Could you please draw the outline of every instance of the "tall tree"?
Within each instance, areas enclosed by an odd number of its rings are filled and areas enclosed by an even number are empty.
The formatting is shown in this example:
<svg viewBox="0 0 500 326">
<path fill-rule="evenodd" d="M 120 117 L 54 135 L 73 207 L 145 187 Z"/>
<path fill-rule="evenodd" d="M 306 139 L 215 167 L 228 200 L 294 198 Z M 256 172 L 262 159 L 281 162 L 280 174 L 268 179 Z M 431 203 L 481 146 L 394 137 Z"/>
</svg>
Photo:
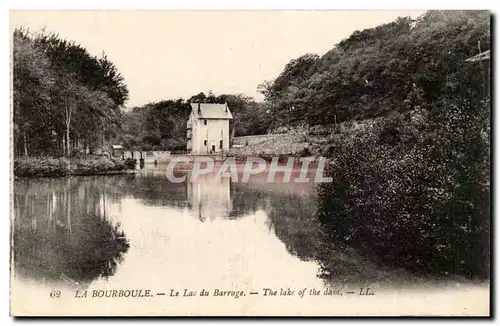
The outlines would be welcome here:
<svg viewBox="0 0 500 326">
<path fill-rule="evenodd" d="M 121 122 L 121 109 L 128 98 L 128 91 L 122 75 L 104 53 L 100 59 L 89 54 L 86 49 L 79 45 L 61 38 L 57 34 L 43 32 L 34 34 L 18 28 L 14 32 L 14 117 L 15 127 L 14 138 L 16 154 L 32 155 L 47 154 L 57 155 L 61 154 L 70 155 L 73 148 L 87 150 L 98 144 L 98 138 L 102 139 L 101 145 L 104 145 L 104 138 L 118 128 Z"/>
</svg>

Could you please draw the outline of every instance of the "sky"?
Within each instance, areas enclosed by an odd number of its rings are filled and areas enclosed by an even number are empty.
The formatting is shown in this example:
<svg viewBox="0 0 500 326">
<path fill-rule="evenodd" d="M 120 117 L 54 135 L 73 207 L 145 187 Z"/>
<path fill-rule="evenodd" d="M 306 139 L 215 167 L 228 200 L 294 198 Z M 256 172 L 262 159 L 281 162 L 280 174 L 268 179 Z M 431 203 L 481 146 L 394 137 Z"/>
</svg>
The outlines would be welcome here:
<svg viewBox="0 0 500 326">
<path fill-rule="evenodd" d="M 262 95 L 256 90 L 259 84 L 277 77 L 289 61 L 307 53 L 324 54 L 343 39 L 349 37 L 354 31 L 369 28 L 392 21 L 401 16 L 417 17 L 425 12 L 421 10 L 391 11 L 190 11 L 106 11 L 102 10 L 88 11 L 45 11 L 11 11 L 11 28 L 24 27 L 34 31 L 45 29 L 82 45 L 93 55 L 100 56 L 104 51 L 124 77 L 130 93 L 126 107 L 138 106 L 151 102 L 169 99 L 187 98 L 200 92 L 219 94 L 245 94 L 261 101 Z"/>
</svg>

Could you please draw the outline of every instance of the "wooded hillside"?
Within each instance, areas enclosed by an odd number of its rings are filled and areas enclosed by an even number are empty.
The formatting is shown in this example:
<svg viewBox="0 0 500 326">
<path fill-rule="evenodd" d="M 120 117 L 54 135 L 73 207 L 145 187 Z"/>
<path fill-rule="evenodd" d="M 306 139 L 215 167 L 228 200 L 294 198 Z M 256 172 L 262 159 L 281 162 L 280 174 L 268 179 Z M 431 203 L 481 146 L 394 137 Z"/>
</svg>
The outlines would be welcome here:
<svg viewBox="0 0 500 326">
<path fill-rule="evenodd" d="M 490 48 L 490 13 L 486 11 L 430 11 L 415 20 L 405 16 L 393 22 L 373 28 L 355 32 L 321 57 L 314 54 L 306 54 L 288 63 L 280 75 L 273 81 L 263 83 L 260 87 L 274 119 L 273 125 L 292 124 L 322 125 L 354 119 L 358 120 L 386 115 L 392 112 L 402 112 L 420 108 L 428 108 L 446 103 L 480 99 L 483 81 L 477 65 L 466 63 L 466 59 Z"/>
</svg>

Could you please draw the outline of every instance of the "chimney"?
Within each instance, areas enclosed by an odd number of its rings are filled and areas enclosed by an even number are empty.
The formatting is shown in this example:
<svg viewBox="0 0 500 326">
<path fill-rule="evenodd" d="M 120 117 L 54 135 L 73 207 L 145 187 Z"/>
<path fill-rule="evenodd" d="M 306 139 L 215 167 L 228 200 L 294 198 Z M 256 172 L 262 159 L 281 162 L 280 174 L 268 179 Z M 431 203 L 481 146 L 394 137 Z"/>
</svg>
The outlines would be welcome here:
<svg viewBox="0 0 500 326">
<path fill-rule="evenodd" d="M 227 114 L 228 110 L 228 105 L 226 101 L 225 103 L 225 111 Z"/>
<path fill-rule="evenodd" d="M 199 101 L 198 103 L 198 114 L 202 115 L 201 114 L 201 105 Z"/>
</svg>

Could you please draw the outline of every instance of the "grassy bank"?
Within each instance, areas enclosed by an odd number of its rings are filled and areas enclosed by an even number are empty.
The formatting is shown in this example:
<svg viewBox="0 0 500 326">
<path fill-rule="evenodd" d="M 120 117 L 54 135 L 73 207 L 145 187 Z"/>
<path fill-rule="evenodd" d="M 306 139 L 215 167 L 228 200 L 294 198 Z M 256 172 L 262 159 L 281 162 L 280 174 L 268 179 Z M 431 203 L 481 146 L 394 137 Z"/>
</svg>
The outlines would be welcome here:
<svg viewBox="0 0 500 326">
<path fill-rule="evenodd" d="M 91 175 L 118 172 L 133 169 L 133 162 L 115 160 L 106 157 L 94 156 L 85 156 L 81 157 L 74 157 L 70 158 L 60 157 L 28 157 L 16 158 L 14 161 L 14 176 L 19 177 L 53 177 L 69 175 Z"/>
</svg>

